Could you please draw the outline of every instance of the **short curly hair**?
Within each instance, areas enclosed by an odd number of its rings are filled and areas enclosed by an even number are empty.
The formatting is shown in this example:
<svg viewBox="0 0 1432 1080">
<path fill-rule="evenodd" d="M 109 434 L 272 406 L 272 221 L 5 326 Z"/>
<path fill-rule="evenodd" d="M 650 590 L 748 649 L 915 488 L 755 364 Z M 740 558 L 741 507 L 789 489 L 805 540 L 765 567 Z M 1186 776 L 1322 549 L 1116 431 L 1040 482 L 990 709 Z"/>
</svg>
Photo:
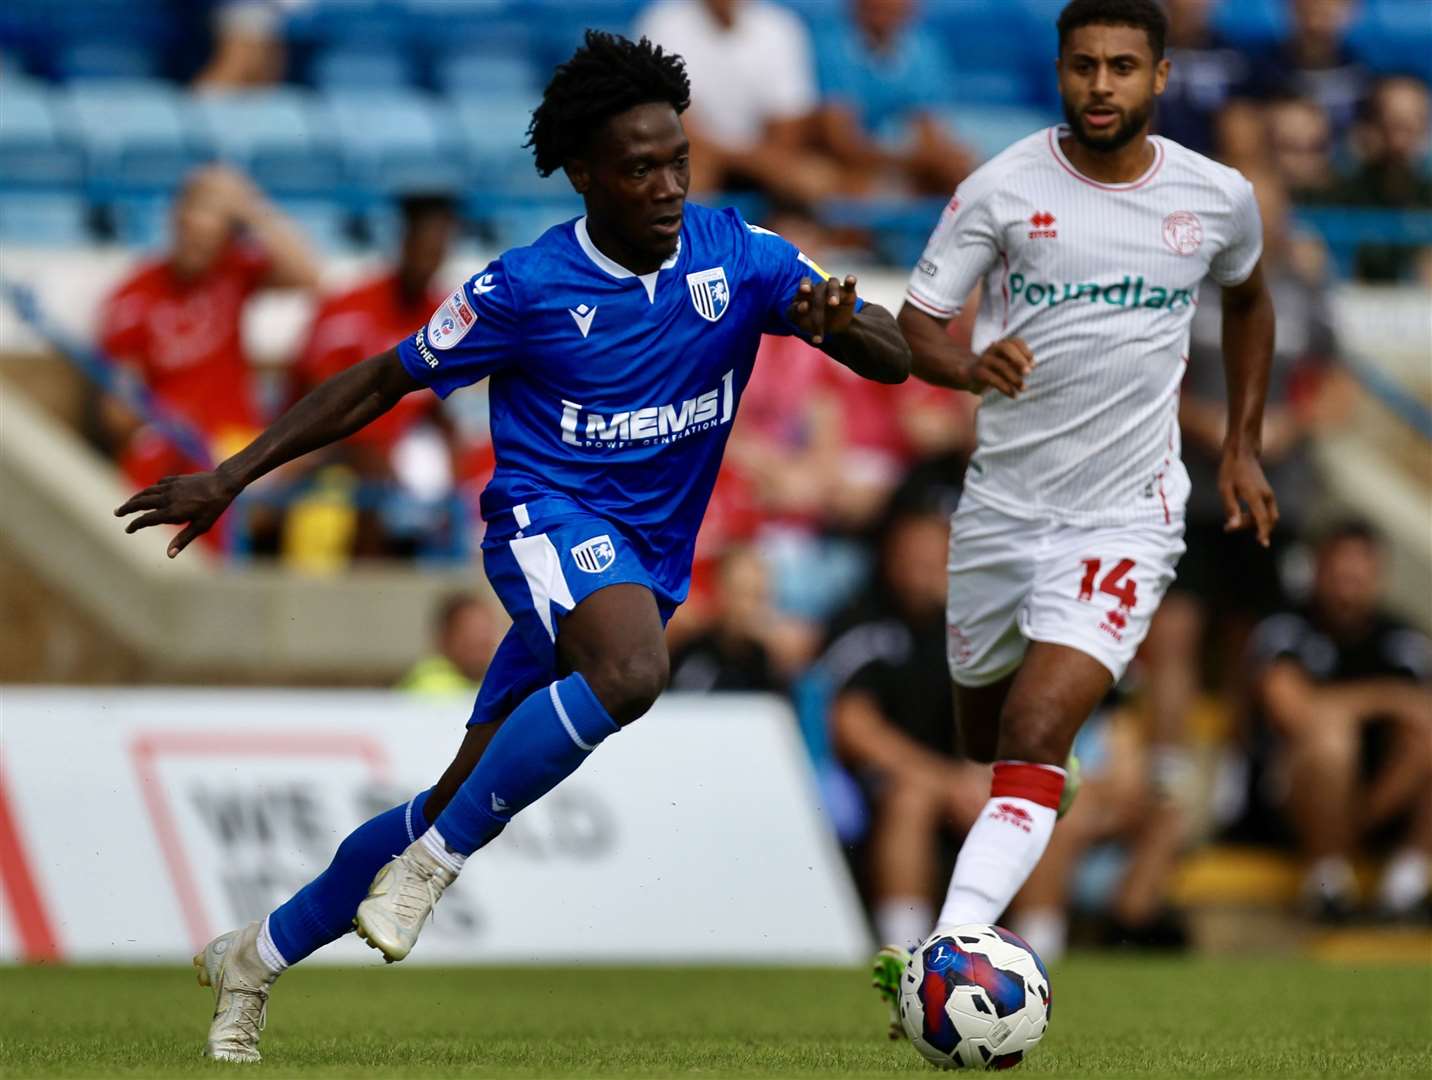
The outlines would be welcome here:
<svg viewBox="0 0 1432 1080">
<path fill-rule="evenodd" d="M 637 41 L 603 31 L 587 29 L 582 46 L 556 70 L 532 116 L 525 145 L 533 149 L 537 171 L 545 178 L 564 166 L 567 161 L 582 154 L 591 135 L 613 117 L 643 103 L 666 102 L 680 115 L 690 104 L 690 86 L 682 57 L 665 51 L 644 37 Z"/>
<path fill-rule="evenodd" d="M 1164 55 L 1168 24 L 1167 17 L 1161 7 L 1152 0 L 1073 0 L 1062 10 L 1057 23 L 1061 54 L 1069 35 L 1073 30 L 1089 25 L 1109 25 L 1134 27 L 1145 31 L 1155 60 L 1161 60 Z"/>
</svg>

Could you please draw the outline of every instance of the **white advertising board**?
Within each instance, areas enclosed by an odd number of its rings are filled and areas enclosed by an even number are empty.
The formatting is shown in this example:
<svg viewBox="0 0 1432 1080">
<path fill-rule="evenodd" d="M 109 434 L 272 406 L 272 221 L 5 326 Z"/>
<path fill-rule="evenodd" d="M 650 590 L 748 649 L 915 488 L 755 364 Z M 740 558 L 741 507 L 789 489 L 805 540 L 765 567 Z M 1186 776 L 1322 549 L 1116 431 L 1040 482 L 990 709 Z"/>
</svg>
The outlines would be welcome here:
<svg viewBox="0 0 1432 1080">
<path fill-rule="evenodd" d="M 388 692 L 320 691 L 63 689 L 6 687 L 0 693 L 3 751 L 0 755 L 0 958 L 119 962 L 182 961 L 213 934 L 264 915 L 325 866 L 340 840 L 361 821 L 432 784 L 459 745 L 469 703 L 420 701 Z M 790 710 L 775 698 L 670 695 L 637 724 L 608 740 L 572 778 L 527 811 L 471 862 L 441 903 L 410 963 L 565 961 L 851 963 L 867 956 L 867 931 L 842 857 L 826 824 Z M 325 960 L 375 962 L 377 956 L 350 936 L 317 955 Z"/>
</svg>

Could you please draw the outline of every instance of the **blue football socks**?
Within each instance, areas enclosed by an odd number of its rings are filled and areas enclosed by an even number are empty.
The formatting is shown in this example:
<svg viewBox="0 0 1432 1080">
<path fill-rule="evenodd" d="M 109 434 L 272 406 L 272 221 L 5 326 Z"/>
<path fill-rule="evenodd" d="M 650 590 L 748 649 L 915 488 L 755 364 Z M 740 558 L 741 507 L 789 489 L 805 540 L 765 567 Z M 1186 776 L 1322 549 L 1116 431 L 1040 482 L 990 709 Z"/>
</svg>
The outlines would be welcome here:
<svg viewBox="0 0 1432 1080">
<path fill-rule="evenodd" d="M 496 837 L 516 813 L 544 795 L 575 770 L 601 741 L 619 729 L 581 674 L 576 673 L 533 692 L 510 715 L 488 745 L 476 767 L 433 825 L 448 849 L 465 857 Z"/>
<path fill-rule="evenodd" d="M 350 930 L 356 912 L 378 871 L 429 829 L 423 809 L 429 792 L 422 792 L 406 803 L 381 813 L 358 827 L 341 843 L 329 867 L 270 915 L 267 924 L 272 941 L 286 963 L 292 965 Z"/>
</svg>

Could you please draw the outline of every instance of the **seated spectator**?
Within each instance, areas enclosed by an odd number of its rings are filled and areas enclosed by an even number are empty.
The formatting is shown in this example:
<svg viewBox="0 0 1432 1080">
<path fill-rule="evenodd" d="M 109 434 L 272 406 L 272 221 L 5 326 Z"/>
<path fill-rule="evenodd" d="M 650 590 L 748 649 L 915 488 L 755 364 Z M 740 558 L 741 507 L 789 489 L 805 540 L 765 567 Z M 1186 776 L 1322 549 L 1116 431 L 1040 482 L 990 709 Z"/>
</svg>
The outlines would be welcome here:
<svg viewBox="0 0 1432 1080">
<path fill-rule="evenodd" d="M 1428 149 L 1429 125 L 1429 93 L 1426 85 L 1411 77 L 1396 77 L 1380 81 L 1369 98 L 1365 112 L 1354 133 L 1362 162 L 1339 182 L 1328 200 L 1342 205 L 1398 209 L 1432 210 L 1432 183 L 1423 167 Z M 1359 246 L 1356 255 L 1356 275 L 1364 281 L 1391 282 L 1419 278 L 1424 283 L 1432 286 L 1432 249 L 1400 245 L 1370 244 Z"/>
<path fill-rule="evenodd" d="M 1289 94 L 1313 100 L 1328 114 L 1335 136 L 1340 137 L 1350 128 L 1359 106 L 1367 94 L 1371 74 L 1353 56 L 1346 43 L 1346 34 L 1356 9 L 1355 0 L 1288 0 L 1291 29 L 1289 35 L 1261 55 L 1253 56 L 1248 92 L 1262 101 Z"/>
<path fill-rule="evenodd" d="M 923 939 L 933 925 L 934 907 L 953 842 L 968 828 L 984 804 L 989 768 L 961 760 L 956 753 L 952 690 L 945 657 L 945 602 L 948 547 L 947 495 L 932 487 L 922 492 L 910 488 L 894 501 L 880 547 L 878 578 L 863 598 L 835 622 L 819 666 L 835 692 L 829 727 L 834 752 L 865 792 L 871 815 L 870 829 L 857 856 L 880 940 L 900 944 Z"/>
<path fill-rule="evenodd" d="M 425 323 L 448 294 L 434 281 L 445 263 L 458 222 L 454 200 L 441 194 L 408 195 L 402 202 L 403 233 L 395 266 L 321 302 L 303 350 L 292 370 L 295 399 L 329 377 L 387 349 Z M 361 481 L 396 486 L 416 500 L 431 503 L 447 495 L 452 488 L 453 454 L 438 399 L 432 394 L 410 394 L 382 417 L 321 455 L 320 466 L 341 462 L 353 470 Z M 363 514 L 359 525 L 356 555 L 399 554 L 412 548 L 412 522 L 381 522 L 374 514 Z"/>
<path fill-rule="evenodd" d="M 869 184 L 922 194 L 948 195 L 976 165 L 972 154 L 955 140 L 934 109 L 945 101 L 940 88 L 948 83 L 949 64 L 931 35 L 915 33 L 911 25 L 916 13 L 916 0 L 850 0 L 850 16 L 818 38 L 819 75 L 823 97 L 822 121 L 825 143 L 840 162 Z"/>
<path fill-rule="evenodd" d="M 1314 99 L 1303 97 L 1277 97 L 1268 104 L 1264 116 L 1265 126 L 1261 132 L 1269 152 L 1269 162 L 1295 204 L 1326 202 L 1333 193 L 1336 174 L 1333 163 L 1333 132 L 1327 113 Z M 1242 161 L 1233 161 L 1241 168 L 1248 168 Z"/>
<path fill-rule="evenodd" d="M 1227 415 L 1220 308 L 1212 286 L 1206 286 L 1192 324 L 1189 357 L 1180 402 L 1184 462 L 1193 486 L 1186 512 L 1186 554 L 1155 618 L 1142 655 L 1154 720 L 1156 785 L 1170 797 L 1179 796 L 1187 764 L 1178 750 L 1184 726 L 1199 694 L 1205 669 L 1223 673 L 1222 693 L 1234 696 L 1246 639 L 1256 622 L 1287 603 L 1281 575 L 1288 553 L 1303 537 L 1322 486 L 1312 456 L 1312 439 L 1346 421 L 1356 397 L 1353 381 L 1339 363 L 1339 341 L 1331 319 L 1332 297 L 1317 256 L 1297 255 L 1298 246 L 1317 243 L 1292 232 L 1285 195 L 1275 177 L 1254 175 L 1264 232 L 1263 271 L 1276 313 L 1276 342 L 1264 414 L 1262 458 L 1264 470 L 1279 500 L 1280 520 L 1267 549 L 1252 543 L 1246 533 L 1226 533 L 1218 480 Z"/>
<path fill-rule="evenodd" d="M 809 632 L 776 614 L 770 603 L 769 574 L 757 551 L 740 543 L 727 549 L 720 561 L 714 595 L 709 606 L 709 626 L 672 650 L 670 689 L 697 692 L 785 692 L 795 671 L 810 659 L 812 649 Z"/>
<path fill-rule="evenodd" d="M 1265 822 L 1271 809 L 1285 815 L 1308 863 L 1302 898 L 1313 913 L 1335 922 L 1356 911 L 1360 900 L 1351 860 L 1358 854 L 1379 849 L 1393 853 L 1383 868 L 1375 903 L 1380 913 L 1401 918 L 1429 914 L 1429 860 L 1432 850 L 1432 645 L 1425 636 L 1379 610 L 1383 565 L 1382 544 L 1368 524 L 1352 521 L 1333 528 L 1318 546 L 1312 603 L 1270 617 L 1258 627 L 1252 643 L 1256 754 L 1254 797 L 1246 822 Z"/>
<path fill-rule="evenodd" d="M 282 10 L 279 0 L 230 0 L 218 6 L 212 17 L 213 49 L 209 61 L 194 79 L 193 86 L 199 90 L 239 90 L 266 87 L 281 82 L 285 74 L 287 55 L 281 31 Z"/>
<path fill-rule="evenodd" d="M 145 384 L 159 405 L 193 425 L 217 461 L 237 451 L 257 434 L 264 425 L 241 336 L 241 318 L 245 304 L 259 289 L 270 288 L 317 288 L 319 267 L 302 234 L 244 176 L 224 167 L 208 167 L 191 175 L 173 204 L 172 249 L 160 257 L 143 262 L 109 296 L 103 310 L 99 337 L 101 349 Z M 198 465 L 115 401 L 107 405 L 107 434 L 114 451 L 135 484 L 150 484 L 166 474 L 190 470 Z"/>
<path fill-rule="evenodd" d="M 435 651 L 419 659 L 396 684 L 397 689 L 420 695 L 471 694 L 479 688 L 502 636 L 502 629 L 492 606 L 471 593 L 459 593 L 445 598 L 436 611 L 433 630 Z"/>
<path fill-rule="evenodd" d="M 1166 56 L 1171 62 L 1166 88 L 1158 103 L 1156 126 L 1158 132 L 1202 154 L 1212 155 L 1215 147 L 1215 119 L 1224 106 L 1248 80 L 1250 73 L 1248 57 L 1224 39 L 1211 24 L 1212 0 L 1167 0 L 1169 24 L 1166 40 Z"/>
<path fill-rule="evenodd" d="M 691 107 L 682 119 L 691 142 L 691 189 L 694 194 L 726 189 L 755 188 L 783 201 L 811 205 L 841 188 L 841 168 L 827 156 L 811 148 L 816 134 L 818 102 L 809 34 L 797 15 L 767 0 L 658 0 L 638 19 L 636 34 L 684 57 L 691 84 Z"/>
</svg>

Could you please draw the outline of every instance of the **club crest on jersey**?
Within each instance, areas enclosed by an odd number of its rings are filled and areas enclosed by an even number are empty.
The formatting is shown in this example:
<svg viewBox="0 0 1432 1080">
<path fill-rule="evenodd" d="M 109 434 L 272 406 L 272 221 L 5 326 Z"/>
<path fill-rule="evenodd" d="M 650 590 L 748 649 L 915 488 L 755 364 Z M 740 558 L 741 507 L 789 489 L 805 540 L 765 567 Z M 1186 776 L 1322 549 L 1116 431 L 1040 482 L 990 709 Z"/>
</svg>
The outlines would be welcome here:
<svg viewBox="0 0 1432 1080">
<path fill-rule="evenodd" d="M 687 275 L 686 279 L 691 300 L 698 313 L 706 320 L 713 323 L 719 320 L 728 308 L 730 301 L 730 291 L 724 271 L 724 267 L 716 267 Z"/>
<path fill-rule="evenodd" d="M 1164 241 L 1169 248 L 1177 254 L 1185 256 L 1193 254 L 1203 243 L 1203 227 L 1197 215 L 1189 211 L 1178 211 L 1170 214 L 1164 219 L 1162 229 Z"/>
<path fill-rule="evenodd" d="M 603 534 L 585 541 L 570 550 L 577 567 L 586 573 L 597 574 L 609 568 L 615 560 L 615 548 L 609 535 Z"/>
<path fill-rule="evenodd" d="M 476 314 L 468 303 L 462 289 L 458 289 L 436 310 L 429 322 L 427 329 L 428 342 L 437 350 L 447 350 L 460 342 L 477 320 Z"/>
</svg>

